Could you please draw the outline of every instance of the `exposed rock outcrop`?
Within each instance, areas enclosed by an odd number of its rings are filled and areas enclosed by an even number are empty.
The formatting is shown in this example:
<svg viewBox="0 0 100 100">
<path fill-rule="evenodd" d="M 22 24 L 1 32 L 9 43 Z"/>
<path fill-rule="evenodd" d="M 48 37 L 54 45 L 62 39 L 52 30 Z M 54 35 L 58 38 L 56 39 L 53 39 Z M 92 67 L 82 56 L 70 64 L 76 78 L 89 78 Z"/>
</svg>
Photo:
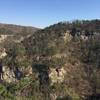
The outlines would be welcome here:
<svg viewBox="0 0 100 100">
<path fill-rule="evenodd" d="M 73 37 L 72 36 L 70 33 L 70 31 L 66 31 L 66 34 L 65 32 L 63 38 L 65 43 L 69 42 Z"/>
<path fill-rule="evenodd" d="M 11 71 L 7 66 L 3 66 L 3 80 L 9 83 L 14 82 L 16 82 L 17 81 L 15 77 L 15 75 L 12 69 Z"/>
<path fill-rule="evenodd" d="M 7 56 L 7 54 L 5 48 L 0 48 L 0 59 L 1 59 L 6 56 Z"/>
<path fill-rule="evenodd" d="M 8 36 L 6 35 L 0 35 L 0 43 L 4 41 Z"/>
<path fill-rule="evenodd" d="M 52 68 L 51 67 L 49 76 L 51 80 L 51 84 L 58 83 L 60 83 L 64 81 L 64 77 L 66 73 L 66 70 L 64 68 L 60 68 L 58 71 L 54 68 Z"/>
</svg>

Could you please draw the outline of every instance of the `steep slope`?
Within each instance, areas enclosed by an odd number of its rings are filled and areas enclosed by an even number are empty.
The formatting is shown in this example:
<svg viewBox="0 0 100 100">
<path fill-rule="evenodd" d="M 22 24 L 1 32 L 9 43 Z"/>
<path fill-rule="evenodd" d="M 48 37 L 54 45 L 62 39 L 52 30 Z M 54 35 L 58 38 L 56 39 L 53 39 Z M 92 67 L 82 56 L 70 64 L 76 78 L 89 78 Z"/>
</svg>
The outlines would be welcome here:
<svg viewBox="0 0 100 100">
<path fill-rule="evenodd" d="M 100 40 L 100 20 L 85 21 L 83 20 L 84 21 L 64 22 L 58 23 L 45 28 L 46 29 L 39 30 L 30 35 L 25 36 L 24 40 L 23 40 L 19 42 L 12 42 L 10 39 L 8 45 L 6 45 L 7 51 L 6 50 L 7 56 L 2 59 L 4 75 L 7 74 L 8 76 L 2 80 L 0 96 L 3 98 L 7 97 L 10 98 L 18 100 L 22 99 L 33 100 L 79 100 L 83 99 L 84 100 L 88 99 L 91 100 L 91 98 L 96 99 L 100 94 Z M 25 31 L 24 32 L 26 35 Z M 2 70 L 1 73 L 2 75 Z"/>
<path fill-rule="evenodd" d="M 98 86 L 100 81 L 98 78 L 100 70 L 100 62 L 99 58 L 100 58 L 99 52 L 100 48 L 100 40 L 99 42 L 100 36 L 100 29 L 99 24 L 100 26 L 100 21 L 98 20 L 94 20 L 90 21 L 77 21 L 70 23 L 59 23 L 38 31 L 30 37 L 23 41 L 23 43 L 26 49 L 26 51 L 30 59 L 31 58 L 32 59 L 33 69 L 38 67 L 38 72 L 42 78 L 43 76 L 44 75 L 40 73 L 44 72 L 41 66 L 44 66 L 44 71 L 45 70 L 50 74 L 49 78 L 50 78 L 53 85 L 52 85 L 54 89 L 56 92 L 54 92 L 56 96 L 64 96 L 68 95 L 72 97 L 73 99 L 77 98 L 76 99 L 80 98 L 80 97 L 84 99 L 88 96 L 100 94 L 100 92 L 98 92 L 100 89 Z M 65 74 L 63 73 L 62 68 L 65 70 Z M 51 72 L 48 72 L 48 66 L 49 67 L 49 71 Z M 60 90 L 60 89 L 62 90 L 62 94 Z M 46 70 L 45 68 L 46 66 L 47 68 Z M 62 87 L 64 87 L 63 88 L 59 88 Z M 48 80 L 47 83 L 48 85 Z"/>
</svg>

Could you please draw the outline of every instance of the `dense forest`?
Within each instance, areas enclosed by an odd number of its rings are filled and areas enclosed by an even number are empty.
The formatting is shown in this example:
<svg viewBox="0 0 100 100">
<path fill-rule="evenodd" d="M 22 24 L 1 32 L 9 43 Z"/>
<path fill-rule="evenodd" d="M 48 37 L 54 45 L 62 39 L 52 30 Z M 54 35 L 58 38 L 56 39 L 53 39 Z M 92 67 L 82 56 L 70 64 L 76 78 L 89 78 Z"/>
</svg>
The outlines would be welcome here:
<svg viewBox="0 0 100 100">
<path fill-rule="evenodd" d="M 2 57 L 0 57 L 0 99 L 5 100 L 99 100 L 100 98 L 100 20 L 96 19 L 97 20 L 77 20 L 70 22 L 60 22 L 56 24 L 50 26 L 43 29 L 40 29 L 36 28 L 35 31 L 28 29 L 28 32 L 26 28 L 25 28 L 15 34 L 14 34 L 14 30 L 13 32 L 10 27 L 10 31 L 8 31 L 9 27 L 4 29 L 0 28 L 0 34 L 4 36 L 3 32 L 6 32 L 6 35 L 10 33 L 14 35 L 18 39 L 23 36 L 25 38 L 19 42 L 11 41 L 15 39 L 11 39 L 13 38 L 6 39 L 2 42 L 0 47 L 5 49 L 2 49 L 6 51 L 6 56 Z"/>
</svg>

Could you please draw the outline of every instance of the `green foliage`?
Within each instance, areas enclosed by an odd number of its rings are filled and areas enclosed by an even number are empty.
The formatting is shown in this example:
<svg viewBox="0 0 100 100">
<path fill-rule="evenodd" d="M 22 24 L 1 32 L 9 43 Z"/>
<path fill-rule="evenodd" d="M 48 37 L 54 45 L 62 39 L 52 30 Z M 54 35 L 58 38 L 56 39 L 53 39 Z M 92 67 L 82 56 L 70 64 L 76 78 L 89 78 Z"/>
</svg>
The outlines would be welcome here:
<svg viewBox="0 0 100 100">
<path fill-rule="evenodd" d="M 0 85 L 0 95 L 2 99 L 3 100 L 7 100 L 5 99 L 10 100 L 15 100 L 13 95 L 5 88 L 7 87 L 1 84 Z"/>
<path fill-rule="evenodd" d="M 57 97 L 58 95 L 57 100 L 80 100 L 79 94 L 75 91 L 74 90 L 73 88 L 69 87 L 66 85 L 62 83 L 63 84 L 55 84 L 53 87 L 52 85 L 52 89 L 53 93 L 57 95 Z"/>
<path fill-rule="evenodd" d="M 6 91 L 6 89 L 4 85 L 0 84 L 0 94 L 1 94 Z"/>
</svg>

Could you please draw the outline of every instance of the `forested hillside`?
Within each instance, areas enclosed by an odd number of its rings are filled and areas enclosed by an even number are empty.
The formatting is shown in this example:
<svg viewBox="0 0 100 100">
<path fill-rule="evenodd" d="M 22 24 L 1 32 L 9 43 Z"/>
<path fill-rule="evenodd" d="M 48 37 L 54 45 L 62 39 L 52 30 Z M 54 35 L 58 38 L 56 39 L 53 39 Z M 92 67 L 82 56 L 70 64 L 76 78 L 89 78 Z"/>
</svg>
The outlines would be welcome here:
<svg viewBox="0 0 100 100">
<path fill-rule="evenodd" d="M 19 42 L 13 42 L 9 38 L 9 42 L 5 41 L 4 43 L 3 41 L 3 47 L 6 48 L 2 51 L 6 52 L 6 55 L 1 57 L 0 62 L 0 98 L 2 98 L 2 100 L 99 100 L 100 98 L 100 20 L 95 19 L 97 20 L 78 20 L 70 22 L 61 22 L 50 26 L 43 29 L 40 29 L 33 32 L 34 31 L 29 31 L 27 32 L 26 28 L 22 28 L 24 29 L 18 32 L 20 33 L 23 32 L 24 39 Z M 14 28 L 14 33 L 16 29 L 16 34 L 20 29 Z M 19 35 L 15 35 L 16 38 Z M 7 30 L 9 29 L 11 28 L 7 28 Z M 31 35 L 26 35 L 29 34 Z"/>
</svg>

